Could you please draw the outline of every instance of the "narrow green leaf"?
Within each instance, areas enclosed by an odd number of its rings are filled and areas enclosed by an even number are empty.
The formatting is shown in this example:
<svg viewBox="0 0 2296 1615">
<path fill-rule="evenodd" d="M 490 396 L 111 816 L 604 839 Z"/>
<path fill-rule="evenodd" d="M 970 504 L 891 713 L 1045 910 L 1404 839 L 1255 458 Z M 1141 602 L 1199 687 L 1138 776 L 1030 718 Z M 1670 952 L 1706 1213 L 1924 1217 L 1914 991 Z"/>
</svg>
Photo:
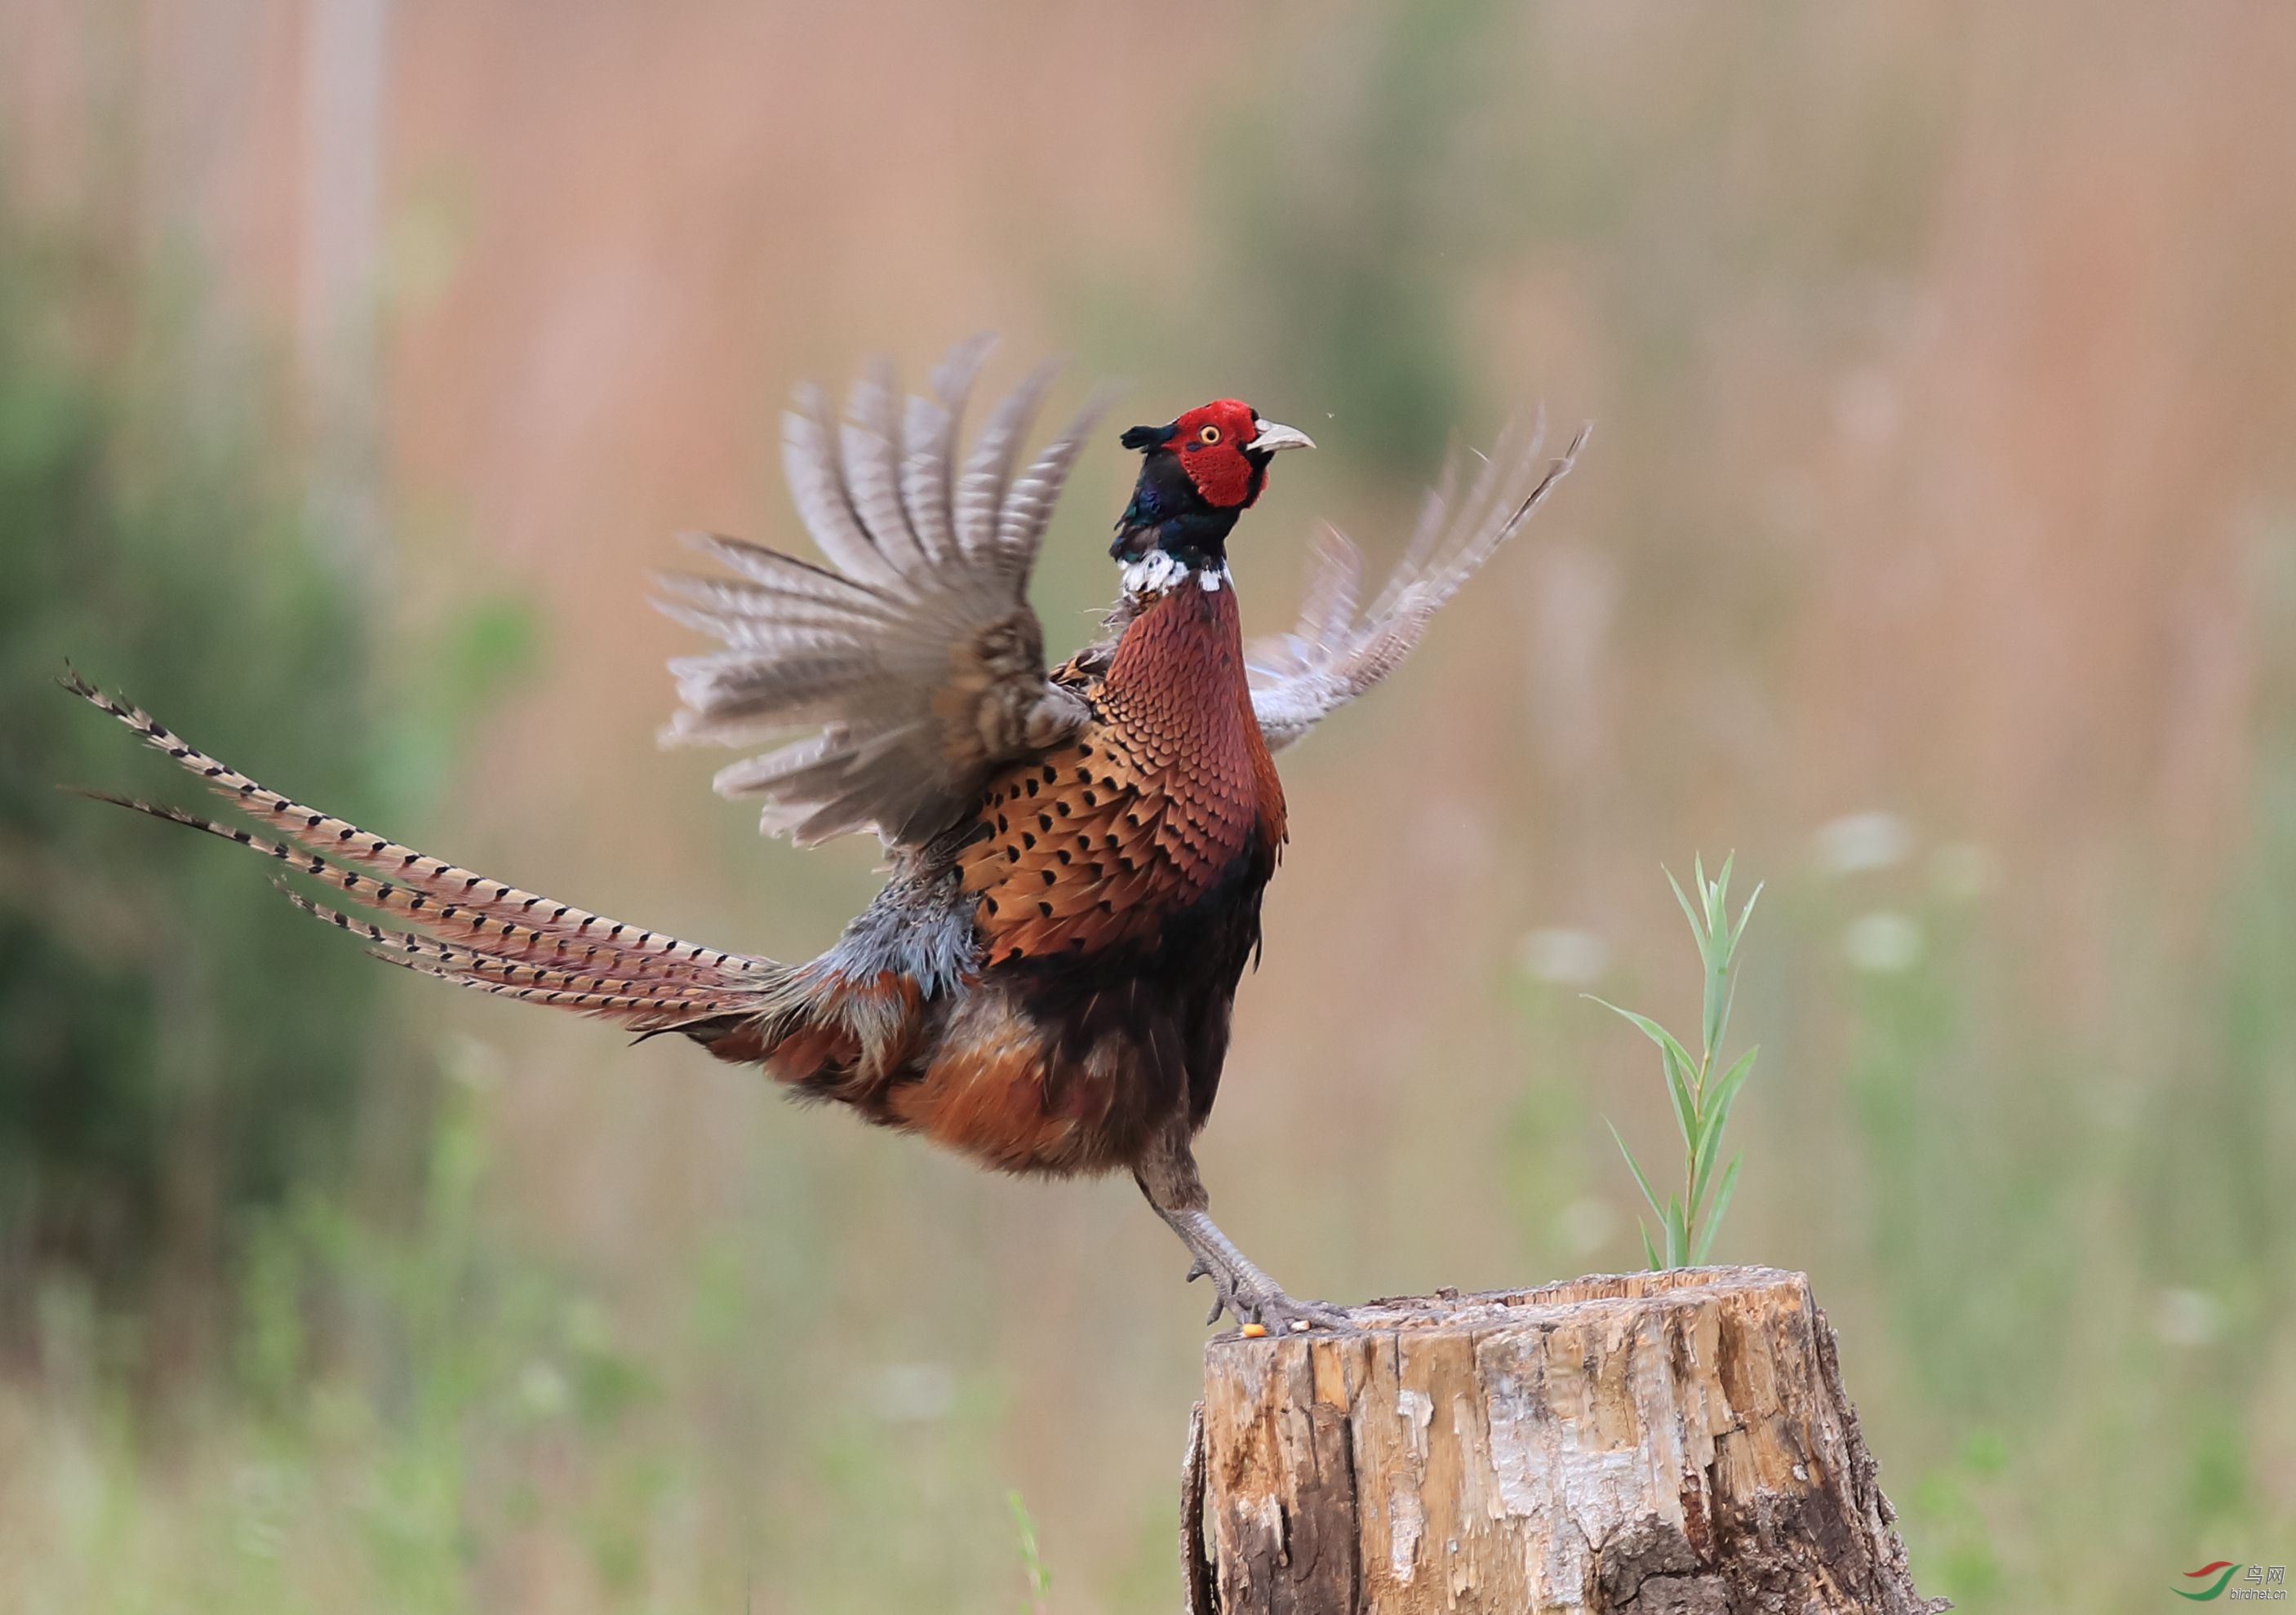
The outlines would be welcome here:
<svg viewBox="0 0 2296 1615">
<path fill-rule="evenodd" d="M 1703 1265 L 1733 1193 L 1742 1158 L 1734 1156 L 1723 1176 L 1701 1230 L 1693 1265 Z"/>
<path fill-rule="evenodd" d="M 1663 1211 L 1641 1168 L 1613 1123 L 1610 1123 L 1606 1118 L 1606 1122 L 1639 1187 L 1654 1215 L 1663 1217 Z"/>
<path fill-rule="evenodd" d="M 1753 892 L 1749 898 L 1730 936 L 1731 946 L 1734 951 L 1759 897 L 1764 886 L 1759 882 Z"/>
<path fill-rule="evenodd" d="M 1652 1240 L 1648 1228 L 1637 1219 L 1637 1226 L 1648 1267 L 1651 1271 L 1662 1271 L 1664 1267 L 1658 1251 Z"/>
<path fill-rule="evenodd" d="M 1760 1045 L 1751 1045 L 1710 1089 L 1708 1107 L 1710 1111 L 1717 1106 L 1726 1106 L 1734 1098 L 1754 1066 Z"/>
<path fill-rule="evenodd" d="M 1687 1266 L 1689 1247 L 1685 1214 L 1679 1201 L 1670 1195 L 1666 1209 L 1665 1238 L 1669 1268 Z"/>
<path fill-rule="evenodd" d="M 1714 1030 L 1712 1041 L 1709 1045 L 1708 1052 L 1710 1061 L 1718 1053 L 1726 1037 L 1728 1022 L 1734 1009 L 1734 1001 L 1737 986 L 1734 977 L 1730 980 L 1720 1018 Z"/>
<path fill-rule="evenodd" d="M 1734 853 L 1726 857 L 1718 879 L 1710 884 L 1704 880 L 1702 865 L 1699 874 L 1706 920 L 1701 952 L 1702 970 L 1702 1037 L 1703 1053 L 1710 1062 L 1718 1050 L 1726 1014 L 1731 953 L 1726 912 L 1723 900 Z"/>
<path fill-rule="evenodd" d="M 1699 944 L 1702 959 L 1704 955 L 1705 937 L 1699 914 L 1671 873 L 1662 864 L 1661 868 L 1692 930 L 1694 941 Z"/>
<path fill-rule="evenodd" d="M 1699 1123 L 1697 1103 L 1693 1096 L 1692 1074 L 1680 1062 L 1672 1051 L 1662 1052 L 1662 1061 L 1679 1133 L 1685 1149 L 1689 1149 Z"/>
<path fill-rule="evenodd" d="M 1710 1174 L 1732 1103 L 1753 1065 L 1759 1045 L 1754 1045 L 1711 1086 L 1700 1120 L 1700 1134 L 1693 1145 L 1691 1198 L 1693 1218 Z"/>
<path fill-rule="evenodd" d="M 1669 1051 L 1686 1071 L 1697 1070 L 1697 1063 L 1673 1035 L 1651 1018 L 1626 1009 L 1590 994 L 1584 996 L 1633 1023 L 1664 1051 Z"/>
<path fill-rule="evenodd" d="M 1692 1215 L 1693 1222 L 1710 1178 L 1711 1167 L 1723 1133 L 1718 1121 L 1703 1129 L 1692 1155 L 1690 1190 Z"/>
</svg>

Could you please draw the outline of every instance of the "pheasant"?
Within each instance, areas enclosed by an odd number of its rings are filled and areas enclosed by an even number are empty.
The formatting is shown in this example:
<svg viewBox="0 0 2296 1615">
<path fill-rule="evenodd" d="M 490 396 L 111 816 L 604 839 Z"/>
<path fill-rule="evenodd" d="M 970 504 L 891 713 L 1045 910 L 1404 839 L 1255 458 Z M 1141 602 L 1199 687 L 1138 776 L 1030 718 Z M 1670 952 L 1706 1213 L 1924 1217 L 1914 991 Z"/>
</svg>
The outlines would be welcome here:
<svg viewBox="0 0 2296 1615">
<path fill-rule="evenodd" d="M 1341 1309 L 1289 1297 L 1213 1224 L 1191 1146 L 1212 1109 L 1229 1040 L 1233 995 L 1260 940 L 1261 898 L 1286 840 L 1284 797 L 1271 756 L 1382 679 L 1414 647 L 1433 612 L 1521 525 L 1570 468 L 1585 435 L 1543 464 L 1536 435 L 1501 444 L 1459 495 L 1456 461 L 1428 498 L 1400 563 L 1367 609 L 1357 609 L 1358 553 L 1327 529 L 1294 632 L 1246 649 L 1226 547 L 1280 452 L 1314 447 L 1307 435 L 1224 398 L 1120 437 L 1144 461 L 1111 547 L 1121 588 L 1100 639 L 1048 672 L 1026 586 L 1057 496 L 1102 412 L 1095 401 L 1024 464 L 1017 453 L 1053 377 L 1040 367 L 1002 400 L 961 453 L 961 421 L 988 341 L 961 345 L 905 405 L 882 360 L 852 389 L 842 423 L 816 388 L 801 389 L 784 421 L 784 465 L 796 505 L 826 565 L 716 535 L 691 539 L 724 573 L 663 578 L 660 608 L 724 647 L 672 662 L 679 705 L 665 742 L 779 743 L 716 775 L 720 794 L 763 799 L 762 829 L 806 844 L 873 831 L 890 857 L 885 886 L 825 953 L 798 965 L 684 941 L 479 875 L 271 791 L 68 672 L 64 683 L 209 783 L 246 823 L 114 796 L 102 799 L 241 844 L 328 891 L 325 902 L 280 882 L 292 902 L 394 963 L 464 988 L 610 1020 L 644 1036 L 676 1032 L 721 1060 L 759 1064 L 777 1083 L 1017 1175 L 1130 1173 L 1216 1291 L 1210 1316 L 1272 1330 L 1346 1325 Z"/>
</svg>

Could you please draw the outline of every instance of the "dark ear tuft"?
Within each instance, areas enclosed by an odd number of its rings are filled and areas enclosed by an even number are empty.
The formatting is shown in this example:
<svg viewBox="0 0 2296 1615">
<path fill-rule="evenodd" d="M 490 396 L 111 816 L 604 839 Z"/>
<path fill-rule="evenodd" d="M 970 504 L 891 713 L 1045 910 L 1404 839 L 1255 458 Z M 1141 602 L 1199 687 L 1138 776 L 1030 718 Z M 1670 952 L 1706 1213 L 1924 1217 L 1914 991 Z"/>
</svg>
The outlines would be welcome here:
<svg viewBox="0 0 2296 1615">
<path fill-rule="evenodd" d="M 1138 425 L 1126 430 L 1120 437 L 1120 446 L 1126 449 L 1146 450 L 1160 446 L 1170 439 L 1176 430 L 1175 425 L 1168 424 L 1163 426 Z"/>
</svg>

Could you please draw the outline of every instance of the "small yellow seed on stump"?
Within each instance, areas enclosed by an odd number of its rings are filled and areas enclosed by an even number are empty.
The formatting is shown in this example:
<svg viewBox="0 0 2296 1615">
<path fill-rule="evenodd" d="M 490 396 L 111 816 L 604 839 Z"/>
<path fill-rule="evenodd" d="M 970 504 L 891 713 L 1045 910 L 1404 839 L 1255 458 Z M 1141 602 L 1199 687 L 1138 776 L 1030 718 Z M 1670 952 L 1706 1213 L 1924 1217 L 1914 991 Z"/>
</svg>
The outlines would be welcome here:
<svg viewBox="0 0 2296 1615">
<path fill-rule="evenodd" d="M 1257 1323 L 1248 1323 L 1242 1325 L 1239 1332 L 1242 1338 L 1252 1339 L 1263 1338 L 1269 1332 L 1265 1326 Z"/>
</svg>

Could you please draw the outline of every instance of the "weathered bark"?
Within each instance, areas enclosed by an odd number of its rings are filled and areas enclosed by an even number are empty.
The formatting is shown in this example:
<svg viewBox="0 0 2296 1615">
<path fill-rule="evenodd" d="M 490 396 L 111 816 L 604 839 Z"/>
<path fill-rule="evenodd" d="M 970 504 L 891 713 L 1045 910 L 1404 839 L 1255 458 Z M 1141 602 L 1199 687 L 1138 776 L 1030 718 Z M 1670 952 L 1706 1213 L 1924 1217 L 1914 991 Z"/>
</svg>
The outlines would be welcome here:
<svg viewBox="0 0 2296 1615">
<path fill-rule="evenodd" d="M 1529 1291 L 1379 1302 L 1355 1313 L 1360 1333 L 1216 1340 L 1208 1347 L 1200 1442 L 1193 1426 L 1182 1529 L 1192 1610 L 1236 1615 L 1416 1615 L 1427 1611 L 1620 1611 L 1645 1615 L 1920 1614 L 1942 1606 L 1919 1598 L 1837 1368 L 1834 1337 L 1801 1275 L 1762 1267 L 1591 1277 Z"/>
</svg>

